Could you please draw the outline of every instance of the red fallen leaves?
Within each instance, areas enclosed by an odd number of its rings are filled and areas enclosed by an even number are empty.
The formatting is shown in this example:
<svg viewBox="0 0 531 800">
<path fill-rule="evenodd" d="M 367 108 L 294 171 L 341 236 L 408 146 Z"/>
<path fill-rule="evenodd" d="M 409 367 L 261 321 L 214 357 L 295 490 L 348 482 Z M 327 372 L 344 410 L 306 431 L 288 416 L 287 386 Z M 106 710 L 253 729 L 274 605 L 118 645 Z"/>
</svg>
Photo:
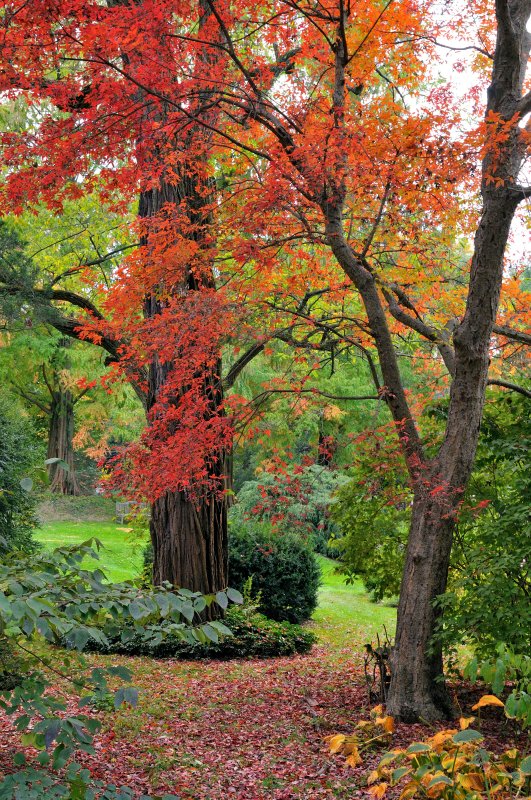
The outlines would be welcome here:
<svg viewBox="0 0 531 800">
<path fill-rule="evenodd" d="M 365 703 L 365 693 L 361 682 L 353 684 L 354 661 L 339 668 L 318 649 L 314 655 L 265 661 L 196 664 L 139 660 L 134 662 L 135 683 L 143 688 L 139 708 L 106 715 L 104 730 L 96 739 L 96 757 L 80 756 L 80 760 L 99 778 L 109 782 L 132 785 L 137 791 L 166 791 L 191 800 L 216 800 L 230 796 L 243 800 L 310 798 L 328 800 L 355 796 L 358 779 L 350 768 L 327 755 L 323 740 L 325 733 L 348 726 Z M 9 749 L 16 747 L 16 735 L 0 717 L 0 726 L 6 746 L 0 758 L 0 770 L 9 768 Z"/>
<path fill-rule="evenodd" d="M 103 714 L 104 728 L 95 741 L 96 755 L 78 757 L 98 779 L 131 786 L 138 792 L 170 792 L 185 800 L 225 800 L 229 797 L 245 800 L 342 800 L 369 796 L 365 777 L 376 765 L 381 754 L 377 752 L 367 754 L 363 763 L 352 769 L 343 757 L 331 755 L 324 739 L 327 734 L 351 732 L 358 720 L 368 716 L 367 699 L 359 662 L 350 654 L 346 659 L 317 648 L 310 656 L 224 663 L 158 662 L 141 659 L 127 660 L 135 675 L 135 682 L 142 690 L 138 709 L 128 709 L 115 714 Z M 17 746 L 17 734 L 5 717 L 0 716 L 0 772 L 11 770 L 11 754 Z M 421 725 L 396 725 L 392 744 L 400 747 L 434 734 Z M 497 742 L 500 730 L 495 710 L 486 714 L 482 729 L 493 749 L 506 747 L 509 733 L 503 729 L 504 744 Z M 471 698 L 461 698 L 462 705 L 470 705 Z"/>
</svg>

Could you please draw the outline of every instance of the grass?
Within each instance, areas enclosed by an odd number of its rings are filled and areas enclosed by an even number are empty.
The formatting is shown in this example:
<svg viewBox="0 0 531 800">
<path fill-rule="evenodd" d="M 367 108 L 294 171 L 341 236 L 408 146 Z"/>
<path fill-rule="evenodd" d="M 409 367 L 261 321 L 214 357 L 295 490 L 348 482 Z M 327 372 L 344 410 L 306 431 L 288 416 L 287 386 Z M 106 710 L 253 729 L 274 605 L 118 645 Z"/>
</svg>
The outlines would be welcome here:
<svg viewBox="0 0 531 800">
<path fill-rule="evenodd" d="M 100 557 L 104 571 L 109 579 L 117 582 L 134 578 L 140 573 L 142 566 L 142 550 L 147 539 L 132 538 L 130 529 L 112 522 L 94 521 L 62 521 L 57 521 L 44 523 L 41 528 L 36 531 L 36 539 L 49 549 L 80 543 L 92 538 L 99 539 L 103 546 Z"/>
<path fill-rule="evenodd" d="M 330 559 L 319 556 L 322 574 L 322 583 L 319 593 L 319 605 L 313 616 L 313 623 L 315 631 L 323 642 L 335 649 L 343 647 L 348 643 L 353 630 L 356 630 L 357 643 L 362 639 L 369 642 L 377 633 L 381 633 L 384 627 L 391 633 L 395 630 L 396 610 L 387 606 L 372 602 L 367 594 L 361 581 L 357 580 L 352 584 L 345 584 L 343 576 L 337 572 L 337 563 Z"/>
<path fill-rule="evenodd" d="M 385 627 L 390 633 L 394 630 L 396 614 L 395 610 L 380 604 L 372 603 L 360 581 L 345 585 L 344 578 L 337 571 L 337 564 L 332 560 L 319 556 L 322 573 L 322 583 L 319 594 L 319 605 L 313 616 L 312 626 L 321 640 L 333 649 L 344 648 L 355 629 L 357 641 L 369 641 Z M 91 538 L 98 538 L 104 547 L 100 555 L 104 570 L 110 580 L 119 581 L 135 578 L 142 568 L 142 550 L 147 538 L 132 537 L 129 528 L 107 521 L 60 521 L 46 522 L 35 534 L 38 541 L 50 548 L 79 543 Z"/>
</svg>

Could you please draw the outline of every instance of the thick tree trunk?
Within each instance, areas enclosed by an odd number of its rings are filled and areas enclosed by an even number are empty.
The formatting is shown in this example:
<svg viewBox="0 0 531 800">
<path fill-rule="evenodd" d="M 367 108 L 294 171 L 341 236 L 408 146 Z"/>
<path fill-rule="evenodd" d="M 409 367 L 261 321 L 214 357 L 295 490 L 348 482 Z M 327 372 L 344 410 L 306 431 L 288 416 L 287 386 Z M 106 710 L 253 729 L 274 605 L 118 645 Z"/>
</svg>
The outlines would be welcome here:
<svg viewBox="0 0 531 800">
<path fill-rule="evenodd" d="M 151 509 L 150 532 L 154 555 L 153 570 L 153 581 L 156 586 L 166 581 L 177 587 L 185 588 L 205 594 L 213 594 L 228 587 L 228 538 L 227 517 L 228 497 L 223 491 L 231 485 L 232 460 L 228 454 L 210 463 L 210 475 L 214 481 L 212 487 L 199 487 L 193 496 L 183 491 L 168 492 L 153 502 Z M 220 414 L 223 397 L 220 378 L 221 362 L 205 380 L 205 391 L 209 397 L 212 414 Z M 171 365 L 162 366 L 155 359 L 150 367 L 148 402 L 148 410 L 152 408 L 164 383 Z M 218 606 L 212 606 L 203 613 L 204 618 L 211 618 L 219 614 Z"/>
<path fill-rule="evenodd" d="M 51 398 L 47 455 L 48 459 L 57 458 L 69 466 L 67 470 L 59 463 L 48 464 L 48 471 L 51 491 L 56 494 L 77 495 L 81 494 L 75 471 L 73 439 L 75 418 L 74 413 L 74 399 L 72 393 L 68 390 L 60 388 L 53 391 Z"/>
<path fill-rule="evenodd" d="M 153 503 L 151 511 L 150 531 L 154 554 L 153 579 L 155 586 L 165 580 L 175 586 L 212 595 L 228 586 L 228 557 L 227 496 L 223 490 L 231 485 L 231 475 L 224 472 L 231 471 L 232 461 L 228 453 L 213 453 L 209 469 L 210 477 L 215 479 L 205 487 L 195 487 L 191 494 L 182 491 L 168 492 Z M 167 204 L 186 209 L 188 218 L 194 231 L 192 235 L 201 246 L 205 246 L 205 234 L 211 221 L 208 184 L 200 185 L 201 177 L 190 178 L 184 166 L 181 180 L 170 183 L 161 178 L 160 187 L 141 193 L 138 214 L 143 218 L 155 217 Z M 217 361 L 201 378 L 208 401 L 208 413 L 214 416 L 222 413 L 223 393 L 221 378 L 222 365 L 219 356 Z M 162 364 L 156 356 L 150 365 L 148 385 L 147 408 L 148 414 L 156 404 L 172 368 L 172 363 Z M 214 288 L 213 274 L 196 274 L 193 268 L 187 267 L 180 283 L 172 291 L 182 293 L 199 291 L 203 288 Z M 163 304 L 154 293 L 144 300 L 144 316 L 152 319 L 163 310 Z M 213 605 L 204 613 L 205 618 L 219 614 L 219 608 Z M 187 386 L 182 386 L 182 393 L 186 392 Z"/>
<path fill-rule="evenodd" d="M 199 500 L 193 500 L 183 492 L 171 492 L 156 500 L 152 507 L 150 529 L 154 552 L 153 579 L 156 586 L 166 581 L 175 585 L 208 594 L 227 588 L 228 547 L 227 528 L 227 510 L 224 496 L 217 496 L 212 493 Z"/>
</svg>

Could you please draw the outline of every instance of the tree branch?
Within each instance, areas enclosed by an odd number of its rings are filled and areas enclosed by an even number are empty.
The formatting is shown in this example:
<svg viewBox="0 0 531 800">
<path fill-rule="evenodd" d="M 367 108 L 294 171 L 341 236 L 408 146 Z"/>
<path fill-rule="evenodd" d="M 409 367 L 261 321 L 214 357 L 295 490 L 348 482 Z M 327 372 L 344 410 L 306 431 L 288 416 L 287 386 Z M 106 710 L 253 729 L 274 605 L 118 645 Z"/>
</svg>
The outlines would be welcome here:
<svg viewBox="0 0 531 800">
<path fill-rule="evenodd" d="M 498 379 L 487 379 L 487 385 L 494 386 L 499 386 L 508 389 L 517 393 L 521 394 L 526 397 L 531 398 L 531 391 L 514 383 Z"/>
<path fill-rule="evenodd" d="M 45 414 L 48 416 L 51 414 L 51 408 L 41 402 L 31 395 L 27 393 L 16 384 L 13 381 L 12 384 L 14 391 L 31 404 L 36 406 L 38 408 Z"/>
<path fill-rule="evenodd" d="M 239 375 L 248 363 L 249 363 L 265 348 L 265 342 L 261 343 L 256 343 L 249 348 L 233 365 L 222 382 L 224 389 L 231 389 Z"/>
<path fill-rule="evenodd" d="M 447 340 L 434 328 L 423 321 L 417 313 L 413 305 L 403 290 L 394 284 L 390 287 L 392 292 L 387 289 L 382 290 L 388 304 L 389 311 L 394 318 L 409 328 L 414 330 L 424 338 L 434 343 L 437 347 L 447 369 L 450 375 L 453 375 L 455 367 L 455 359 L 453 349 Z M 401 305 L 403 305 L 415 311 L 416 316 L 414 317 L 404 311 Z M 393 296 L 392 291 L 399 299 L 400 303 Z"/>
<path fill-rule="evenodd" d="M 345 396 L 331 394 L 315 389 L 267 389 L 253 398 L 252 402 L 255 402 L 259 400 L 266 399 L 269 395 L 281 393 L 282 394 L 311 394 L 338 401 L 360 401 L 373 400 L 380 401 L 384 399 L 383 394 L 377 395 Z"/>
<path fill-rule="evenodd" d="M 518 104 L 517 109 L 518 113 L 520 117 L 524 117 L 526 114 L 531 112 L 531 89 L 527 94 L 522 97 Z"/>
<path fill-rule="evenodd" d="M 516 330 L 504 325 L 493 325 L 493 333 L 503 336 L 508 339 L 530 346 L 531 346 L 531 335 L 522 331 Z"/>
</svg>

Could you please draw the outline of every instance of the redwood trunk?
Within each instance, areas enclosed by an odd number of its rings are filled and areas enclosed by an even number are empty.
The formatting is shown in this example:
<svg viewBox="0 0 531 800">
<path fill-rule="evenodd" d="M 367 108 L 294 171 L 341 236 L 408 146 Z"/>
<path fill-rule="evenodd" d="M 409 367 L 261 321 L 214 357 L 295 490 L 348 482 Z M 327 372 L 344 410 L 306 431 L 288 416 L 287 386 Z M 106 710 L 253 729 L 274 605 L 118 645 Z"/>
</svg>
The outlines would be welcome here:
<svg viewBox="0 0 531 800">
<path fill-rule="evenodd" d="M 183 492 L 171 492 L 156 500 L 152 507 L 150 529 L 154 552 L 153 576 L 154 584 L 159 585 L 166 581 L 178 586 L 208 594 L 227 588 L 228 546 L 226 503 L 224 497 L 212 495 L 193 501 Z"/>
<path fill-rule="evenodd" d="M 74 399 L 70 391 L 60 388 L 52 393 L 50 411 L 49 433 L 48 437 L 47 458 L 57 458 L 69 465 L 67 470 L 59 463 L 48 464 L 48 470 L 51 491 L 56 494 L 71 495 L 77 495 L 81 494 L 75 471 L 73 439 L 75 419 L 74 414 Z"/>
<path fill-rule="evenodd" d="M 151 510 L 150 532 L 154 555 L 153 580 L 156 586 L 165 580 L 175 586 L 212 595 L 228 586 L 228 554 L 227 497 L 222 490 L 230 483 L 230 477 L 224 473 L 231 469 L 230 454 L 218 452 L 212 454 L 212 460 L 208 466 L 211 480 L 206 487 L 195 487 L 191 494 L 181 491 L 168 492 L 153 503 Z M 184 165 L 180 181 L 170 183 L 161 178 L 160 187 L 141 193 L 138 214 L 145 218 L 156 216 L 168 203 L 185 210 L 194 231 L 193 236 L 200 246 L 207 247 L 205 241 L 211 219 L 209 189 L 208 183 L 200 184 L 201 178 L 188 176 Z M 204 390 L 209 402 L 209 412 L 213 416 L 222 413 L 223 393 L 221 378 L 221 357 L 202 377 Z M 172 363 L 162 364 L 155 357 L 150 365 L 147 404 L 148 414 L 156 403 L 172 367 Z M 180 284 L 174 288 L 173 292 L 192 292 L 215 287 L 212 274 L 198 275 L 188 266 Z M 162 311 L 163 304 L 154 293 L 144 300 L 144 314 L 146 318 L 153 318 Z M 220 609 L 212 605 L 203 615 L 207 618 L 216 616 Z M 182 393 L 186 392 L 187 386 L 182 386 Z M 144 242 L 149 248 L 149 240 Z"/>
</svg>

